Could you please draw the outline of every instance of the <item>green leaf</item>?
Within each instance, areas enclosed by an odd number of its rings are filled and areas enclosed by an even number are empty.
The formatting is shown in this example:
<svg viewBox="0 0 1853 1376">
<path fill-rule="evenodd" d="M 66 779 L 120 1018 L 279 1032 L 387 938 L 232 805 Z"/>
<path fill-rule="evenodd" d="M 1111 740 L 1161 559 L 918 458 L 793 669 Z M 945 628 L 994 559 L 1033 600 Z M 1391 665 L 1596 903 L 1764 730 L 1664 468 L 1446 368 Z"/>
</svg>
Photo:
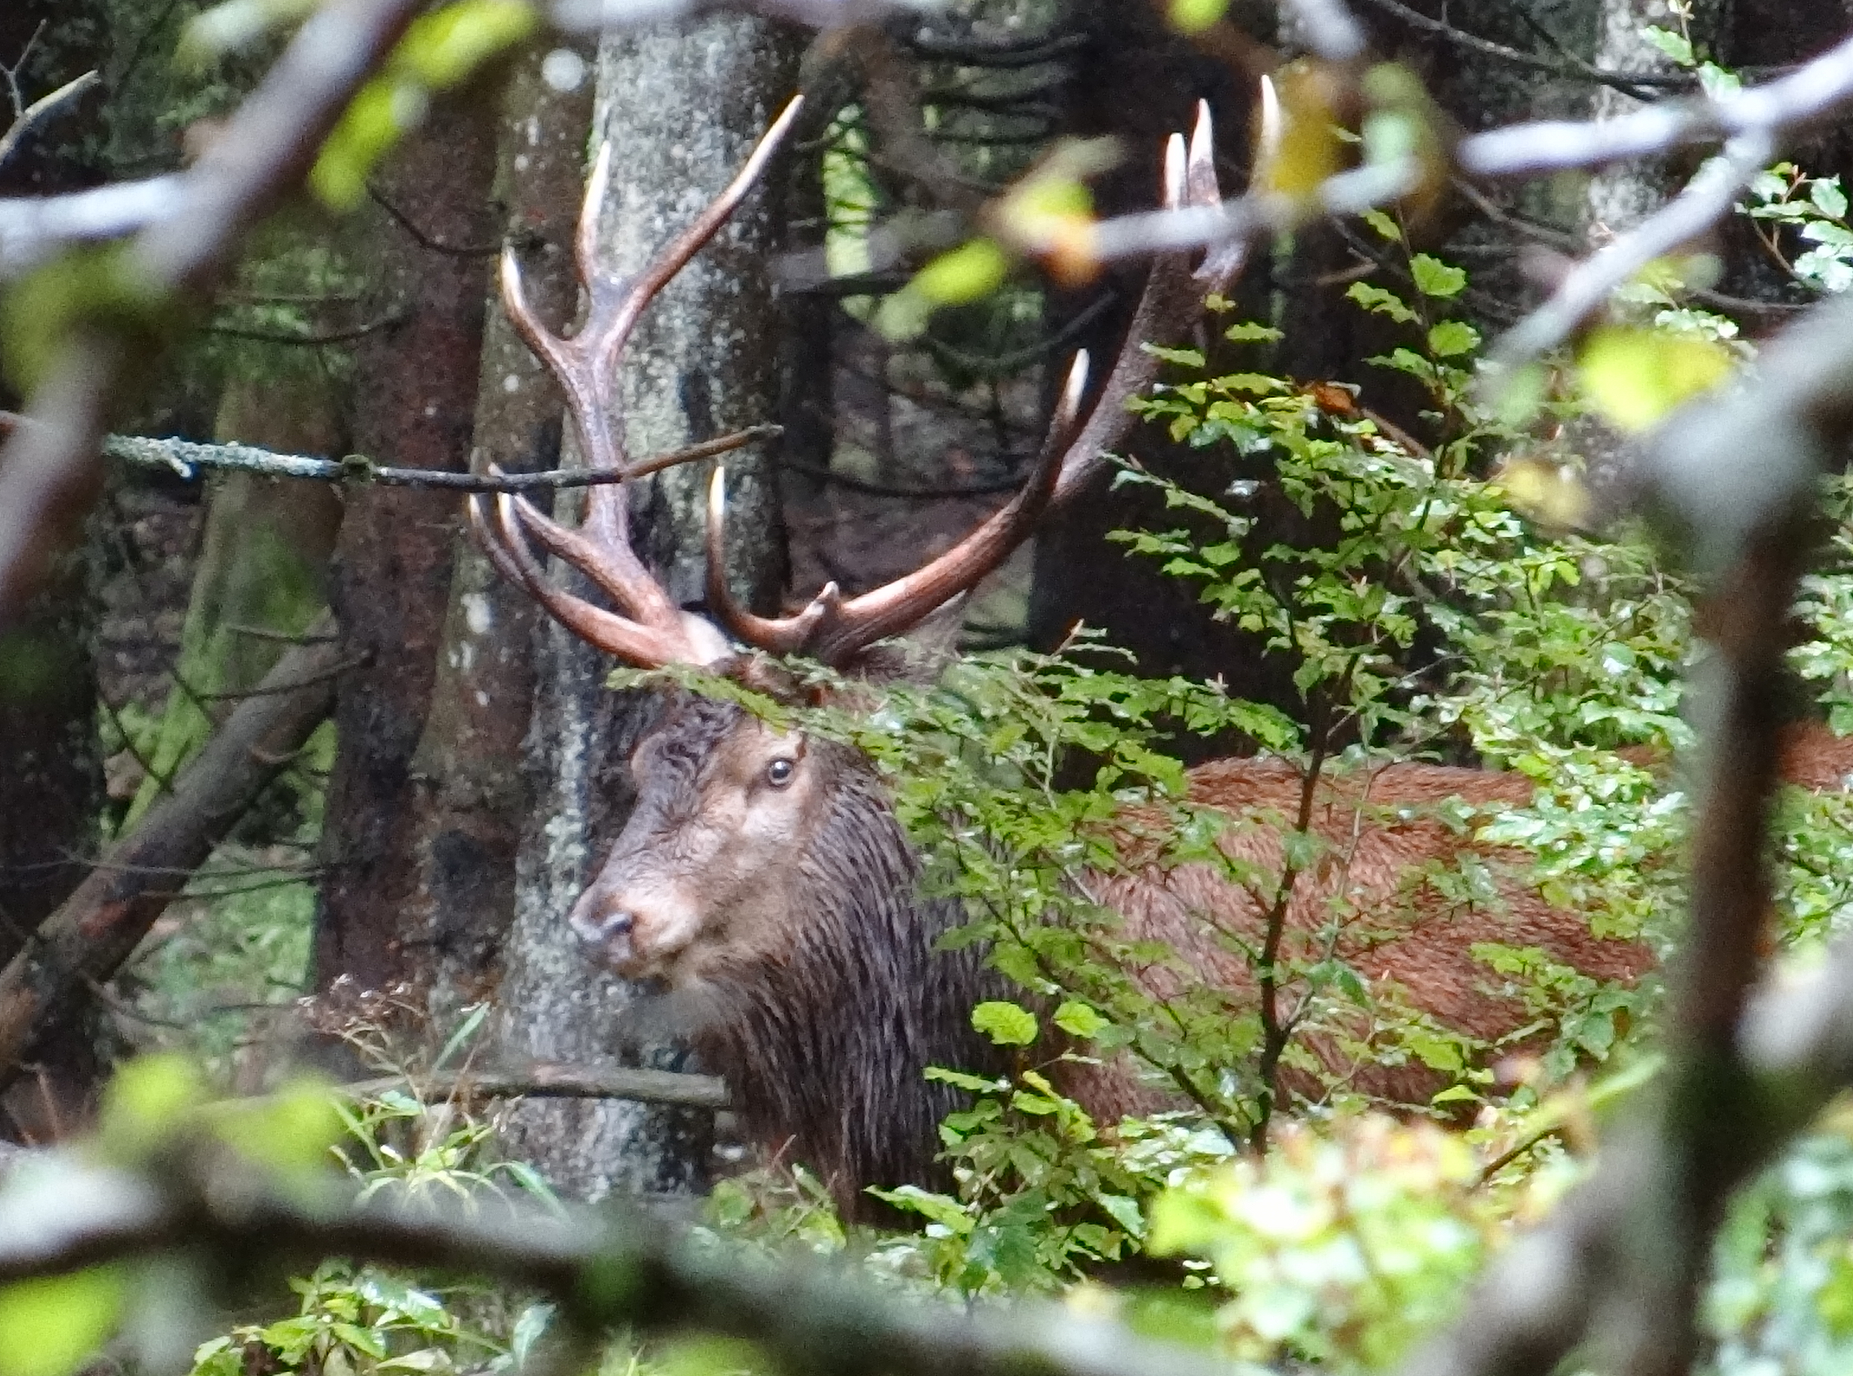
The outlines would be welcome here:
<svg viewBox="0 0 1853 1376">
<path fill-rule="evenodd" d="M 1583 390 L 1602 415 L 1619 428 L 1636 433 L 1649 429 L 1680 404 L 1721 384 L 1732 372 L 1733 360 L 1726 347 L 1708 339 L 1624 326 L 1606 326 L 1590 334 L 1577 363 Z"/>
<path fill-rule="evenodd" d="M 958 1235 L 970 1234 L 975 1221 L 959 1201 L 946 1195 L 930 1192 L 913 1185 L 904 1185 L 891 1190 L 872 1188 L 867 1192 L 900 1209 L 918 1214 Z"/>
<path fill-rule="evenodd" d="M 1428 333 L 1429 348 L 1437 357 L 1448 358 L 1470 353 L 1479 347 L 1481 338 L 1477 330 L 1464 322 L 1451 320 L 1442 322 L 1432 327 Z"/>
<path fill-rule="evenodd" d="M 1090 1005 L 1078 1001 L 1070 1000 L 1062 1003 L 1053 1015 L 1053 1020 L 1058 1027 L 1072 1035 L 1085 1039 L 1091 1039 L 1111 1023 Z"/>
<path fill-rule="evenodd" d="M 1282 331 L 1273 327 L 1253 322 L 1242 322 L 1228 326 L 1224 332 L 1224 337 L 1232 342 L 1270 342 L 1277 341 L 1283 337 Z"/>
<path fill-rule="evenodd" d="M 1373 312 L 1387 316 L 1401 323 L 1411 323 L 1417 319 L 1416 313 L 1395 293 L 1370 283 L 1359 282 L 1351 284 L 1346 293 L 1347 298 Z"/>
<path fill-rule="evenodd" d="M 1377 209 L 1368 209 L 1362 213 L 1362 219 L 1381 237 L 1392 242 L 1401 243 L 1403 239 L 1401 228 L 1387 213 Z"/>
<path fill-rule="evenodd" d="M 939 255 L 919 271 L 910 284 L 910 288 L 926 301 L 935 305 L 967 304 L 985 297 L 1002 285 L 1010 270 L 1010 258 L 993 239 L 979 238 Z"/>
<path fill-rule="evenodd" d="M 1810 184 L 1809 191 L 1811 201 L 1823 214 L 1835 219 L 1844 219 L 1848 210 L 1848 198 L 1842 187 L 1838 176 L 1816 179 Z"/>
<path fill-rule="evenodd" d="M 0 1290 L 0 1376 L 66 1376 L 105 1342 L 118 1322 L 126 1287 L 125 1276 L 119 1267 L 100 1266 L 66 1275 L 21 1281 Z"/>
<path fill-rule="evenodd" d="M 1034 1041 L 1038 1033 L 1038 1024 L 1034 1015 L 1017 1004 L 1006 1001 L 988 1001 L 979 1004 L 972 1010 L 971 1023 L 974 1029 L 987 1036 L 997 1045 L 1027 1045 Z"/>
<path fill-rule="evenodd" d="M 1466 285 L 1466 273 L 1460 268 L 1447 264 L 1429 254 L 1417 254 L 1410 261 L 1411 272 L 1418 290 L 1431 298 L 1450 298 L 1460 293 Z"/>
<path fill-rule="evenodd" d="M 1179 32 L 1187 34 L 1200 32 L 1209 28 L 1221 20 L 1228 7 L 1229 0 L 1170 0 L 1168 15 L 1171 26 Z"/>
<path fill-rule="evenodd" d="M 1640 29 L 1641 36 L 1651 45 L 1678 65 L 1689 68 L 1695 65 L 1696 59 L 1691 43 L 1684 35 L 1660 26 L 1648 25 Z"/>
</svg>

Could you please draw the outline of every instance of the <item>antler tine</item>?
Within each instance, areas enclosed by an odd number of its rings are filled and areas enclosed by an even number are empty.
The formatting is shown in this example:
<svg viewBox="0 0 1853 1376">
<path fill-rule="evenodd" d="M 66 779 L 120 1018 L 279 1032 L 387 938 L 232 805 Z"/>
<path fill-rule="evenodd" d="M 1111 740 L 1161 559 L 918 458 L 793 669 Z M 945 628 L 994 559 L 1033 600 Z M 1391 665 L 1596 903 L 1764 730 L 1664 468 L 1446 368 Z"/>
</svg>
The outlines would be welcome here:
<svg viewBox="0 0 1853 1376">
<path fill-rule="evenodd" d="M 762 618 L 739 604 L 727 582 L 725 541 L 726 467 L 717 463 L 710 479 L 706 525 L 707 597 L 709 607 L 741 642 L 775 654 L 794 654 L 806 649 L 821 620 L 839 612 L 843 601 L 837 583 L 829 581 L 804 609 L 790 618 Z"/>
<path fill-rule="evenodd" d="M 576 226 L 574 245 L 575 261 L 581 281 L 589 287 L 601 276 L 598 261 L 597 233 L 600 216 L 608 187 L 611 152 L 610 139 L 601 141 L 587 181 Z"/>
<path fill-rule="evenodd" d="M 710 489 L 708 544 L 710 605 L 743 641 L 777 652 L 804 651 L 838 666 L 877 640 L 906 628 L 998 567 L 1024 538 L 1046 507 L 1066 501 L 1090 480 L 1132 422 L 1126 403 L 1155 380 L 1159 360 L 1141 346 L 1181 318 L 1193 318 L 1204 295 L 1226 288 L 1246 259 L 1238 252 L 1220 251 L 1193 273 L 1184 254 L 1168 255 L 1154 262 L 1129 326 L 1125 342 L 1084 424 L 1078 419 L 1087 377 L 1086 354 L 1076 359 L 1041 454 L 1026 485 L 1009 504 L 952 549 L 913 574 L 846 602 L 832 583 L 797 616 L 773 620 L 757 617 L 737 606 L 724 582 L 724 478 L 718 471 Z M 1166 142 L 1161 197 L 1166 208 L 1217 203 L 1221 196 L 1213 161 L 1213 126 L 1208 105 L 1201 101 L 1189 141 L 1175 134 Z"/>
<path fill-rule="evenodd" d="M 1089 371 L 1087 351 L 1079 351 L 1073 362 L 1043 446 L 1025 485 L 1008 504 L 952 548 L 916 572 L 846 602 L 831 583 L 801 612 L 775 621 L 756 617 L 738 607 L 725 586 L 724 567 L 724 479 L 718 471 L 710 489 L 708 547 L 710 602 L 743 641 L 774 652 L 804 651 L 824 662 L 840 666 L 868 645 L 907 628 L 999 567 L 1031 531 L 1052 498 L 1063 460 L 1076 431 Z"/>
<path fill-rule="evenodd" d="M 519 527 L 518 505 L 529 505 L 508 494 L 498 494 L 496 520 L 492 522 L 484 511 L 484 494 L 472 494 L 467 505 L 472 529 L 500 574 L 523 589 L 572 632 L 597 648 L 637 667 L 658 668 L 679 663 L 698 663 L 704 660 L 678 622 L 672 629 L 641 625 L 566 593 L 550 583 Z"/>
<path fill-rule="evenodd" d="M 624 283 L 622 303 L 617 307 L 611 329 L 610 348 L 620 350 L 644 307 L 724 225 L 762 173 L 800 113 L 805 97 L 795 94 L 762 137 L 734 179 L 686 229 L 633 278 Z"/>
</svg>

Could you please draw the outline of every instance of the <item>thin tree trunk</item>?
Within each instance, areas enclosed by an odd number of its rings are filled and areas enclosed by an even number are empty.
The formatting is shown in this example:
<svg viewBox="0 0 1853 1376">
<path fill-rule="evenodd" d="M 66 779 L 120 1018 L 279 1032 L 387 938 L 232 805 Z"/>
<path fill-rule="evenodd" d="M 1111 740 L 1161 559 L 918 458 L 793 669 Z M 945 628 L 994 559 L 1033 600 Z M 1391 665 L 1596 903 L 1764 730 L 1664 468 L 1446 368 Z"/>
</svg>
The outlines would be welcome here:
<svg viewBox="0 0 1853 1376">
<path fill-rule="evenodd" d="M 445 616 L 458 507 L 453 497 L 408 489 L 365 488 L 350 495 L 340 535 L 332 597 L 348 656 L 362 665 L 343 680 L 336 712 L 338 751 L 330 786 L 322 851 L 328 874 L 322 888 L 314 942 L 315 984 L 323 990 L 344 974 L 366 989 L 418 981 L 423 967 L 422 934 L 405 926 L 418 870 L 413 860 L 420 799 L 411 764 L 426 723 Z M 382 194 L 416 230 L 386 215 L 377 216 L 383 294 L 404 319 L 395 329 L 369 337 L 358 354 L 355 442 L 361 452 L 400 466 L 453 470 L 468 468 L 490 257 L 469 249 L 484 242 L 494 151 L 494 105 L 479 92 L 444 104 L 379 177 Z"/>
<path fill-rule="evenodd" d="M 503 994 L 503 1039 L 513 1060 L 585 1061 L 610 1054 L 617 1024 L 635 991 L 589 964 L 563 920 L 631 805 L 624 760 L 659 708 L 654 696 L 618 695 L 603 688 L 610 664 L 550 622 L 538 637 L 538 692 L 528 750 L 535 792 L 534 825 L 524 839 Z M 623 273 L 639 269 L 728 182 L 791 88 L 797 46 L 785 32 L 761 20 L 723 15 L 683 27 L 607 37 L 599 53 L 595 138 L 611 139 L 613 177 L 601 224 L 601 249 L 610 265 Z M 646 314 L 624 362 L 620 392 L 630 452 L 642 458 L 773 416 L 778 402 L 770 263 L 777 184 L 761 189 Z M 587 1103 L 521 1105 L 510 1126 L 514 1149 L 568 1193 L 586 1197 L 687 1191 L 704 1177 L 711 1116 L 632 1104 Z M 702 466 L 663 473 L 630 494 L 636 545 L 678 601 L 695 605 L 702 599 Z M 729 572 L 738 591 L 763 605 L 776 593 L 782 545 L 772 486 L 754 461 L 733 459 Z M 681 1057 L 666 1049 L 651 1055 L 659 1067 L 680 1068 Z"/>
<path fill-rule="evenodd" d="M 514 913 L 516 863 L 522 831 L 532 813 L 532 792 L 522 755 L 534 698 L 536 611 L 525 593 L 499 578 L 473 539 L 459 538 L 432 704 L 413 762 L 412 780 L 428 798 L 417 811 L 417 883 L 406 910 L 406 926 L 431 941 L 428 1002 L 436 1031 L 454 1023 L 465 1006 L 494 997 L 501 983 L 503 950 Z M 507 240 L 520 254 L 526 298 L 542 321 L 557 331 L 570 324 L 579 295 L 572 250 L 592 108 L 593 50 L 590 45 L 525 54 L 513 71 L 504 100 L 498 142 L 495 199 L 505 208 Z M 511 472 L 555 467 L 559 458 L 562 402 L 556 387 L 496 303 L 488 314 L 476 401 L 472 470 L 486 472 L 492 464 Z"/>
</svg>

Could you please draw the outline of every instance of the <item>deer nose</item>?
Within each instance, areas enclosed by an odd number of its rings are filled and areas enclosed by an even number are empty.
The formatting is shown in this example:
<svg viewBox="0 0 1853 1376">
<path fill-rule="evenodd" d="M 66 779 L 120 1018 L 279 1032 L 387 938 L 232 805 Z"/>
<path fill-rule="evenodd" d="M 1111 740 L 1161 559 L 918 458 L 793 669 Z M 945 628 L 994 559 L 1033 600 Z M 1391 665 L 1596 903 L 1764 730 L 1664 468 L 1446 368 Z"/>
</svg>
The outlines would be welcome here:
<svg viewBox="0 0 1853 1376">
<path fill-rule="evenodd" d="M 613 908 L 587 913 L 578 911 L 571 916 L 570 924 L 582 942 L 588 946 L 599 948 L 611 947 L 621 942 L 626 946 L 634 925 L 634 915 L 626 909 Z"/>
</svg>

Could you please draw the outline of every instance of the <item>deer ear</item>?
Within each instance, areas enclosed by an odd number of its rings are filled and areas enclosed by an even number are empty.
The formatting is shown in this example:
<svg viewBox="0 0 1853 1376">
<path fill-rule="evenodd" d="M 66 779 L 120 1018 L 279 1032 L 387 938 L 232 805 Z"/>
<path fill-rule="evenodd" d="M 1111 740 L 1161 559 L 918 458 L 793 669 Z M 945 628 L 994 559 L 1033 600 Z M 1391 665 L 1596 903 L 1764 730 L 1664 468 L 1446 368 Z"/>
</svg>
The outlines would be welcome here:
<svg viewBox="0 0 1853 1376">
<path fill-rule="evenodd" d="M 961 591 L 904 633 L 866 648 L 845 669 L 846 674 L 873 683 L 903 682 L 927 685 L 935 683 L 958 653 L 959 638 L 963 625 L 967 594 Z"/>
</svg>

